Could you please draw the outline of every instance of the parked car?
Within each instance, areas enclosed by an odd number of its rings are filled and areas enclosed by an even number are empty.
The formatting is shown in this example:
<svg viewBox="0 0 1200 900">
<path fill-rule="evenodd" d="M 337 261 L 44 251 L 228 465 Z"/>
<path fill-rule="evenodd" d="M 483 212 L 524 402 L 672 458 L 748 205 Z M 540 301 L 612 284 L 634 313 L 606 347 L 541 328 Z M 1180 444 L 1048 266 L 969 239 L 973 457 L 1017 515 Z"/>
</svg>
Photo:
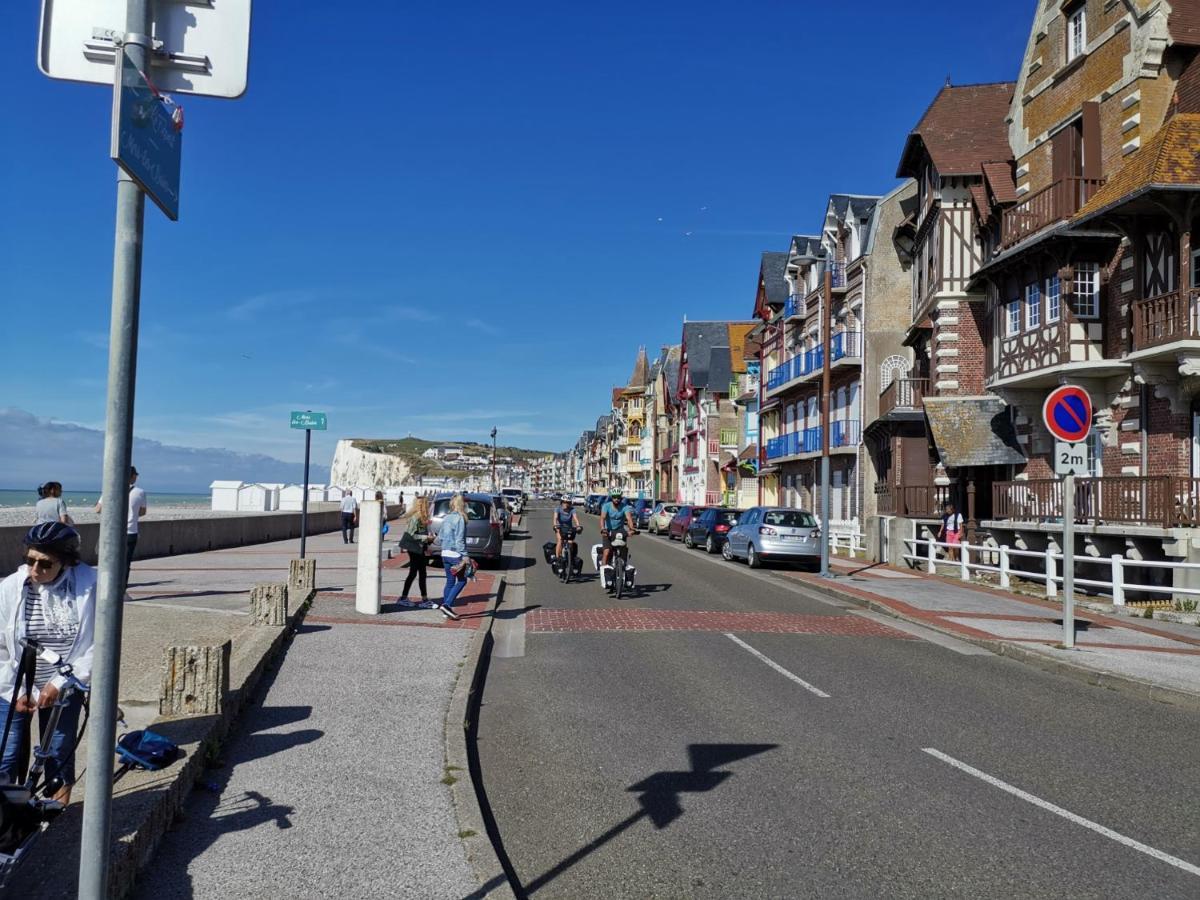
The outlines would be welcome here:
<svg viewBox="0 0 1200 900">
<path fill-rule="evenodd" d="M 810 512 L 796 509 L 769 507 L 756 507 L 748 510 L 740 517 L 736 526 L 729 530 L 722 553 L 726 559 L 745 559 L 752 568 L 759 568 L 765 560 L 777 560 L 819 564 L 821 552 L 821 533 L 817 520 Z"/>
<path fill-rule="evenodd" d="M 506 538 L 510 536 L 512 525 L 512 512 L 508 505 L 505 496 L 499 495 L 492 495 L 492 499 L 497 513 L 501 520 L 503 536 Z"/>
<path fill-rule="evenodd" d="M 647 499 L 638 499 L 631 502 L 632 506 L 633 520 L 636 527 L 640 530 L 644 530 L 648 527 L 651 514 L 653 511 L 653 502 Z"/>
<path fill-rule="evenodd" d="M 681 505 L 669 523 L 667 530 L 667 535 L 670 540 L 684 539 L 694 517 L 698 516 L 708 507 Z"/>
<path fill-rule="evenodd" d="M 726 542 L 728 532 L 736 525 L 743 510 L 721 508 L 710 508 L 705 510 L 698 516 L 694 516 L 685 535 L 685 545 L 691 548 L 702 546 L 710 554 L 718 552 Z"/>
<path fill-rule="evenodd" d="M 671 520 L 680 507 L 680 504 L 659 502 L 654 507 L 649 518 L 647 529 L 651 534 L 665 534 Z"/>
<path fill-rule="evenodd" d="M 592 514 L 598 515 L 602 506 L 606 499 L 606 495 L 601 493 L 591 493 L 585 499 L 585 512 Z"/>
<path fill-rule="evenodd" d="M 586 497 L 582 494 L 575 494 L 571 496 L 572 505 L 577 506 L 584 506 L 586 502 Z"/>
<path fill-rule="evenodd" d="M 519 514 L 523 511 L 525 495 L 521 488 L 505 488 L 501 492 L 507 503 L 511 511 L 515 514 Z"/>
<path fill-rule="evenodd" d="M 480 561 L 500 561 L 503 550 L 503 526 L 491 496 L 486 494 L 469 493 L 465 496 L 468 514 L 466 533 L 467 552 L 469 556 Z M 449 510 L 452 494 L 443 492 L 435 495 L 431 508 L 430 532 L 437 535 Z M 441 550 L 440 543 L 435 539 L 430 550 L 431 555 L 440 557 Z"/>
</svg>

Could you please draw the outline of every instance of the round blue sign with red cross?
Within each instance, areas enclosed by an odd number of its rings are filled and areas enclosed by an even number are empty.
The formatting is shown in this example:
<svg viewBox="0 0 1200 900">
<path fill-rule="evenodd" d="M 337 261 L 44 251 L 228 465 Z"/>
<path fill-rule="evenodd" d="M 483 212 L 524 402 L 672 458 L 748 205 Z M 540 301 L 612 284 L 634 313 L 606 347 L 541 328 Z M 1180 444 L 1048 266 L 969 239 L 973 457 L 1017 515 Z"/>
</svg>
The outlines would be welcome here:
<svg viewBox="0 0 1200 900">
<path fill-rule="evenodd" d="M 1092 406 L 1090 397 L 1086 391 L 1079 387 L 1071 385 L 1064 385 L 1051 392 L 1043 405 L 1043 416 L 1046 427 L 1055 438 L 1064 442 L 1077 443 L 1085 440 L 1090 432 L 1092 421 Z"/>
</svg>

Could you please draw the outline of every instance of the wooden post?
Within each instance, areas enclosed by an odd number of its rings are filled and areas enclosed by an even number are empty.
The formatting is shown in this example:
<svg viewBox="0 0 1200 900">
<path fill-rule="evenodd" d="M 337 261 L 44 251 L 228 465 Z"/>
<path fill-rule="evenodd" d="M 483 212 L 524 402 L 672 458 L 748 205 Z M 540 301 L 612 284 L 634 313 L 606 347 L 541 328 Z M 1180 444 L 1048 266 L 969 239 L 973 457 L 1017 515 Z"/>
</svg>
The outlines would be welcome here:
<svg viewBox="0 0 1200 900">
<path fill-rule="evenodd" d="M 976 515 L 976 489 L 973 475 L 968 477 L 967 492 L 967 512 L 966 535 L 968 542 L 975 543 L 977 522 Z"/>
<path fill-rule="evenodd" d="M 286 624 L 287 612 L 287 599 L 288 585 L 280 583 L 261 583 L 253 586 L 251 590 L 251 624 L 258 625 L 282 626 Z"/>
<path fill-rule="evenodd" d="M 218 645 L 210 646 L 182 646 L 165 648 L 163 654 L 159 714 L 165 716 L 222 715 L 224 701 L 229 689 L 229 667 L 231 640 Z"/>
</svg>

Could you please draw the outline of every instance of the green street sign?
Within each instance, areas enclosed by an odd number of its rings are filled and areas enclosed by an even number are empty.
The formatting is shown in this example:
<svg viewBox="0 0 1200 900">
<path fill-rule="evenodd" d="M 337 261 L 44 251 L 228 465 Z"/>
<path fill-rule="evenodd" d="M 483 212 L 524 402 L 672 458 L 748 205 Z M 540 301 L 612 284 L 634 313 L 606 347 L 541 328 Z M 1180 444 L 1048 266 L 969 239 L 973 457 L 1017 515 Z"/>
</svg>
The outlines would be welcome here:
<svg viewBox="0 0 1200 900">
<path fill-rule="evenodd" d="M 322 412 L 302 411 L 292 411 L 291 416 L 290 427 L 294 429 L 319 430 L 327 430 L 327 418 L 326 414 Z"/>
</svg>

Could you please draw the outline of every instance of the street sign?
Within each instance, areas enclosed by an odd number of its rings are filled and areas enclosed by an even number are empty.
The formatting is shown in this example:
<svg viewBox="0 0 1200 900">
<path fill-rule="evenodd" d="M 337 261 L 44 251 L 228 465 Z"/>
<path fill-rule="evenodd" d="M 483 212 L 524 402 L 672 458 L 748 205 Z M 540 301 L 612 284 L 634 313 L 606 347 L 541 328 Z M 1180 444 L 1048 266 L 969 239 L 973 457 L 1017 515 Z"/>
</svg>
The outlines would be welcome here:
<svg viewBox="0 0 1200 900">
<path fill-rule="evenodd" d="M 1043 405 L 1043 417 L 1046 427 L 1057 440 L 1070 443 L 1084 442 L 1091 431 L 1092 417 L 1092 407 L 1090 396 L 1082 388 L 1071 385 L 1064 385 L 1051 392 Z"/>
<path fill-rule="evenodd" d="M 303 411 L 291 411 L 290 427 L 294 429 L 319 430 L 327 430 L 327 418 L 326 413 L 321 412 Z"/>
<path fill-rule="evenodd" d="M 178 220 L 182 133 L 167 105 L 122 49 L 121 54 L 121 75 L 114 92 L 114 105 L 110 155 L 128 173 L 172 221 Z"/>
<path fill-rule="evenodd" d="M 151 35 L 155 41 L 152 70 L 147 72 L 160 91 L 227 98 L 241 97 L 247 87 L 251 0 L 170 0 L 166 2 L 154 2 Z M 117 42 L 124 37 L 127 0 L 42 0 L 37 66 L 47 77 L 109 85 L 113 84 Z"/>
<path fill-rule="evenodd" d="M 1072 442 L 1056 441 L 1054 453 L 1054 473 L 1061 476 L 1070 475 L 1089 475 L 1089 465 L 1090 449 L 1086 441 L 1073 443 Z"/>
</svg>

